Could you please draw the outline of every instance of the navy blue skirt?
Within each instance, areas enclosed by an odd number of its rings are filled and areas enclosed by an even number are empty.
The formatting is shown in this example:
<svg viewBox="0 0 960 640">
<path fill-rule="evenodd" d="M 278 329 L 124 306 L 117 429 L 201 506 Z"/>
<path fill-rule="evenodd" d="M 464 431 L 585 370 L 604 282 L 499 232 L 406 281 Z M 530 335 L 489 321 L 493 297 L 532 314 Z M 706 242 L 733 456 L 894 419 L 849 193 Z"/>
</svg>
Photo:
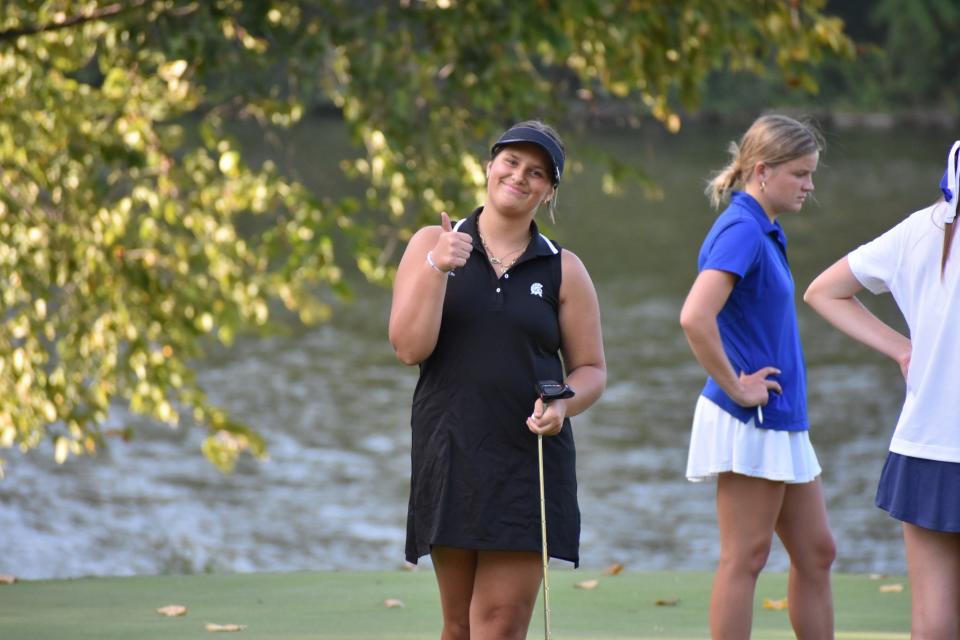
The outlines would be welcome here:
<svg viewBox="0 0 960 640">
<path fill-rule="evenodd" d="M 876 496 L 875 504 L 896 519 L 927 529 L 945 532 L 960 532 L 960 463 L 938 461 L 906 456 L 890 452 L 884 464 Z"/>
</svg>

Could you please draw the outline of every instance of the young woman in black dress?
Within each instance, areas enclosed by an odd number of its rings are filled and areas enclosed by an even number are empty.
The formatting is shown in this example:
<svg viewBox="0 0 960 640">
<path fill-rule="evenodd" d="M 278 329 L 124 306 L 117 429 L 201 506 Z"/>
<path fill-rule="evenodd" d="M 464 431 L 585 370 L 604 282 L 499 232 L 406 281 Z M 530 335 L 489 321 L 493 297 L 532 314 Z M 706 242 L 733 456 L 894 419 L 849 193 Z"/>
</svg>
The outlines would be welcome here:
<svg viewBox="0 0 960 640">
<path fill-rule="evenodd" d="M 430 553 L 436 573 L 443 612 L 443 640 L 490 638 L 525 639 L 542 576 L 537 434 L 543 437 L 548 553 L 553 557 L 578 564 L 580 518 L 576 495 L 575 450 L 569 417 L 583 412 L 598 399 L 607 381 L 598 300 L 588 272 L 578 257 L 541 234 L 533 218 L 542 204 L 553 207 L 564 164 L 564 145 L 553 129 L 535 120 L 512 126 L 493 145 L 487 168 L 487 187 L 484 205 L 455 224 L 442 212 L 440 225 L 421 228 L 410 241 L 397 270 L 389 328 L 390 340 L 401 362 L 421 367 L 412 410 L 412 469 L 406 554 L 411 563 Z M 534 386 L 541 380 L 563 381 L 574 389 L 576 396 L 543 405 Z"/>
</svg>

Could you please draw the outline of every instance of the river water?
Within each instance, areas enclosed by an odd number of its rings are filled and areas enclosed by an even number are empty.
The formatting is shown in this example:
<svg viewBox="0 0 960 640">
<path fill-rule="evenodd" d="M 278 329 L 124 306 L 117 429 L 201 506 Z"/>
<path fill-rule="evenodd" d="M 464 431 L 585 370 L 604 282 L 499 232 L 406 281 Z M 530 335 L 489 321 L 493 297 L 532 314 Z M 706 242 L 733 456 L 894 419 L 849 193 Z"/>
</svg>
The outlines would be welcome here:
<svg viewBox="0 0 960 640">
<path fill-rule="evenodd" d="M 129 443 L 115 442 L 97 458 L 74 459 L 56 466 L 48 446 L 26 455 L 5 451 L 7 477 L 0 482 L 0 572 L 33 579 L 100 575 L 401 568 L 409 468 L 409 408 L 417 372 L 396 362 L 386 338 L 389 292 L 358 283 L 355 302 L 341 307 L 331 323 L 282 336 L 243 341 L 203 362 L 201 379 L 213 399 L 268 436 L 270 460 L 243 460 L 233 475 L 220 475 L 199 453 L 200 434 L 154 425 L 119 408 L 109 418 L 113 426 L 136 425 L 137 437 Z M 644 167 L 663 189 L 662 200 L 646 200 L 636 188 L 617 198 L 602 194 L 598 170 L 583 159 L 561 188 L 557 226 L 549 233 L 585 260 L 601 301 L 610 386 L 591 411 L 575 419 L 583 525 L 582 566 L 596 569 L 618 561 L 633 570 L 712 569 L 718 556 L 712 484 L 691 485 L 683 478 L 689 423 L 703 377 L 676 322 L 681 303 L 694 276 L 697 249 L 713 218 L 702 192 L 707 175 L 726 161 L 725 147 L 740 132 L 701 126 L 670 136 L 651 127 L 635 131 L 585 131 L 572 146 L 572 159 L 589 144 Z M 873 506 L 873 493 L 903 392 L 896 366 L 837 334 L 798 301 L 809 372 L 811 436 L 821 461 L 831 523 L 838 545 L 838 571 L 901 573 L 905 568 L 898 524 Z M 934 199 L 948 142 L 943 134 L 920 131 L 828 131 L 828 147 L 815 178 L 818 197 L 799 214 L 783 217 L 799 296 L 817 272 L 848 251 Z M 327 141 L 338 150 L 345 142 L 337 120 L 317 120 L 303 124 L 286 151 L 297 172 L 316 184 L 334 184 L 337 152 L 322 161 L 308 142 Z M 881 316 L 900 322 L 890 300 L 868 300 Z M 777 542 L 767 567 L 783 571 L 788 560 Z"/>
</svg>

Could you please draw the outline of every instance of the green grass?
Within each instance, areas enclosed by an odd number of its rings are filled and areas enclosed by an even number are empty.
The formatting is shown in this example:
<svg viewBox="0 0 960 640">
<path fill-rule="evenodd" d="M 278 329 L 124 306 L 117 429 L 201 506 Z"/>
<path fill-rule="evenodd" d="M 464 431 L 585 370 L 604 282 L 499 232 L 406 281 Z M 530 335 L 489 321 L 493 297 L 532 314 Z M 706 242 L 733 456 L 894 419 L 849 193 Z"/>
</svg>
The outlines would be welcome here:
<svg viewBox="0 0 960 640">
<path fill-rule="evenodd" d="M 318 639 L 387 640 L 439 638 L 440 616 L 437 589 L 430 570 L 410 572 L 306 572 L 302 573 L 96 578 L 56 581 L 27 581 L 0 587 L 0 636 L 3 640 L 92 639 L 180 639 L 224 637 L 204 630 L 207 623 L 247 625 L 244 631 L 226 638 L 283 640 Z M 615 577 L 587 571 L 553 570 L 550 575 L 553 638 L 564 638 L 616 640 L 644 638 L 683 640 L 708 638 L 707 609 L 712 575 L 706 572 L 625 572 Z M 902 576 L 879 580 L 857 575 L 835 575 L 833 582 L 838 640 L 907 640 L 909 628 L 909 587 Z M 779 599 L 786 596 L 785 574 L 763 574 L 758 585 L 753 639 L 793 639 L 786 611 L 762 609 L 763 598 Z M 185 617 L 167 618 L 157 614 L 156 608 L 175 603 L 189 608 Z M 543 637 L 543 609 L 537 606 L 528 638 Z M 903 583 L 901 593 L 880 593 L 880 584 Z M 599 579 L 596 589 L 575 589 L 575 582 Z M 387 608 L 383 602 L 390 597 L 404 602 L 403 608 Z M 675 606 L 657 606 L 656 601 L 678 599 Z"/>
</svg>

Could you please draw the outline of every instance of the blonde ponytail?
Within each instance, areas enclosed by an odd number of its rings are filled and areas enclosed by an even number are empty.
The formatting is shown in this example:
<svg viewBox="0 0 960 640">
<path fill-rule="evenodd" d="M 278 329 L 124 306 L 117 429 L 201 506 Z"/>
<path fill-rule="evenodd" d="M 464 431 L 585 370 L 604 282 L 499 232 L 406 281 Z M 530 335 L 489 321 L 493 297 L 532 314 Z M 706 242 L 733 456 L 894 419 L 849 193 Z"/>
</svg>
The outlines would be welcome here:
<svg viewBox="0 0 960 640">
<path fill-rule="evenodd" d="M 769 114 L 757 118 L 744 134 L 739 143 L 731 142 L 728 148 L 731 158 L 727 166 L 715 174 L 708 182 L 705 192 L 714 208 L 718 208 L 729 196 L 731 192 L 744 189 L 757 163 L 762 162 L 771 167 L 820 151 L 824 148 L 823 138 L 813 125 L 780 114 Z"/>
<path fill-rule="evenodd" d="M 728 198 L 731 192 L 744 183 L 743 171 L 740 161 L 740 150 L 737 142 L 730 142 L 728 149 L 731 159 L 727 166 L 715 174 L 709 181 L 705 190 L 705 194 L 709 199 L 712 207 L 716 209 Z"/>
</svg>

